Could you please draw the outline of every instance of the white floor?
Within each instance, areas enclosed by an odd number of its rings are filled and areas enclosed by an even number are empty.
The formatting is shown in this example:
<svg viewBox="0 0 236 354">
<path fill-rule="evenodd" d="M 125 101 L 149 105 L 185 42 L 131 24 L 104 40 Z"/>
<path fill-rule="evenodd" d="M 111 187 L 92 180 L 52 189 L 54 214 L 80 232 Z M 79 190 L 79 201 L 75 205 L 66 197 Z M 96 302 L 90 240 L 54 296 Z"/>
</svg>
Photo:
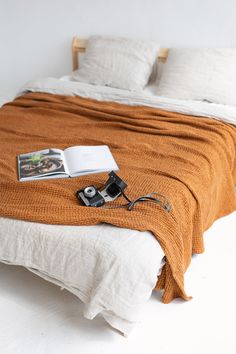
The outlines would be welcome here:
<svg viewBox="0 0 236 354">
<path fill-rule="evenodd" d="M 236 259 L 235 255 L 236 247 L 236 213 L 217 221 L 205 236 L 206 253 L 194 257 L 190 268 L 186 275 L 186 281 L 188 293 L 194 296 L 193 300 L 186 302 L 177 300 L 166 306 L 159 301 L 159 294 L 154 294 L 144 309 L 142 321 L 137 326 L 131 334 L 129 338 L 125 338 L 109 327 L 101 317 L 91 321 L 82 318 L 82 304 L 76 297 L 41 279 L 21 267 L 11 266 L 0 264 L 0 354 L 121 354 L 157 354 L 236 354 L 236 290 L 235 277 Z"/>
</svg>

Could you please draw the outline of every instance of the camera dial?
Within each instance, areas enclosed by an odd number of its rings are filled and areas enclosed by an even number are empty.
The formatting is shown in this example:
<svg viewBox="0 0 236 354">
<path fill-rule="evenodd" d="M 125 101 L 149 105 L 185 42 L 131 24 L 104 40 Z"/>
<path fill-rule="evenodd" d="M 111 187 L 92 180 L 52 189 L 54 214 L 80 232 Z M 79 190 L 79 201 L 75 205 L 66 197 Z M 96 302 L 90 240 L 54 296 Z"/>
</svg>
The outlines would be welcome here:
<svg viewBox="0 0 236 354">
<path fill-rule="evenodd" d="M 89 198 L 93 198 L 91 197 L 95 196 L 96 192 L 96 190 L 93 186 L 89 186 L 85 188 L 84 191 L 84 195 Z"/>
</svg>

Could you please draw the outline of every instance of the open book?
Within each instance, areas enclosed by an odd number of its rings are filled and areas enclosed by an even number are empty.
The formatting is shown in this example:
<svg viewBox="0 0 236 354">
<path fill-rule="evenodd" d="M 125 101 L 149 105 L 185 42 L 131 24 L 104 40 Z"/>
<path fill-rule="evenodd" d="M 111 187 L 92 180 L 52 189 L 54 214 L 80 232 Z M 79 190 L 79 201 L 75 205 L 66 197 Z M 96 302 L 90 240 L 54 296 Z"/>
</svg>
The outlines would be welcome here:
<svg viewBox="0 0 236 354">
<path fill-rule="evenodd" d="M 73 177 L 90 174 L 110 171 L 119 169 L 114 159 L 108 146 L 104 145 L 99 146 L 78 146 L 70 147 L 64 150 L 52 148 L 36 152 L 24 154 L 17 156 L 18 162 L 18 175 L 20 181 L 34 180 L 54 178 L 58 178 Z"/>
</svg>

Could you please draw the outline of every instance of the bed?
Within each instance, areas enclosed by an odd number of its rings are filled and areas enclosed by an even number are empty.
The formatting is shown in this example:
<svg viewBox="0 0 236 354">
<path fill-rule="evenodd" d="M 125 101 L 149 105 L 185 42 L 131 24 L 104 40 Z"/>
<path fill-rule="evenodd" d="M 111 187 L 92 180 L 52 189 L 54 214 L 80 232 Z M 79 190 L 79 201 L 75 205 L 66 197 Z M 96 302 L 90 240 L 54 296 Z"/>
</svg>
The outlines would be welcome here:
<svg viewBox="0 0 236 354">
<path fill-rule="evenodd" d="M 175 272 L 180 265 L 182 275 L 190 262 L 191 254 L 203 252 L 202 232 L 211 225 L 214 220 L 235 210 L 236 203 L 234 189 L 236 176 L 235 169 L 235 133 L 236 111 L 234 107 L 211 103 L 162 97 L 156 98 L 151 84 L 141 92 L 128 92 L 121 89 L 92 85 L 75 81 L 70 74 L 59 79 L 49 78 L 36 81 L 25 86 L 15 101 L 1 108 L 1 138 L 8 143 L 1 160 L 1 199 L 0 240 L 1 238 L 0 260 L 5 263 L 21 265 L 47 280 L 69 290 L 85 303 L 84 316 L 91 319 L 100 313 L 109 324 L 123 333 L 128 334 L 138 320 L 141 308 L 149 298 L 159 278 L 158 289 L 171 287 L 172 274 L 166 260 L 174 256 L 184 258 L 176 264 Z M 63 208 L 58 212 L 51 197 L 41 198 L 47 184 L 22 184 L 19 188 L 14 167 L 14 157 L 26 147 L 36 150 L 52 142 L 61 147 L 82 143 L 96 144 L 102 142 L 108 143 L 120 163 L 122 176 L 127 177 L 136 194 L 141 191 L 133 185 L 139 180 L 145 181 L 148 175 L 137 172 L 141 167 L 131 163 L 136 160 L 134 141 L 129 162 L 136 170 L 136 178 L 132 179 L 124 166 L 128 162 L 121 157 L 128 148 L 125 144 L 125 139 L 132 137 L 126 132 L 135 130 L 138 138 L 137 126 L 126 122 L 134 116 L 140 116 L 138 127 L 143 130 L 149 127 L 148 131 L 142 132 L 147 140 L 142 140 L 142 145 L 147 147 L 148 155 L 154 129 L 153 120 L 161 119 L 164 125 L 168 119 L 173 126 L 185 126 L 185 134 L 195 122 L 194 131 L 199 133 L 208 129 L 210 136 L 216 139 L 217 148 L 214 163 L 208 163 L 207 178 L 201 176 L 205 188 L 199 195 L 209 189 L 213 202 L 206 201 L 205 195 L 198 196 L 197 191 L 199 184 L 189 186 L 190 180 L 185 176 L 185 183 L 175 182 L 183 176 L 174 176 L 163 167 L 161 182 L 157 185 L 169 195 L 169 190 L 165 187 L 167 179 L 175 179 L 174 189 L 180 188 L 181 203 L 170 195 L 174 210 L 184 205 L 188 218 L 179 221 L 182 215 L 179 211 L 172 216 L 173 222 L 180 222 L 183 232 L 189 231 L 186 225 L 190 219 L 194 228 L 194 218 L 201 218 L 200 229 L 192 230 L 195 239 L 191 238 L 184 248 L 184 238 L 171 239 L 183 253 L 166 253 L 165 239 L 161 238 L 157 241 L 154 236 L 156 228 L 163 234 L 168 233 L 169 217 L 165 212 L 156 207 L 154 212 L 167 222 L 161 224 L 161 219 L 156 227 L 132 224 L 128 219 L 126 226 L 116 220 L 123 215 L 115 212 L 101 216 L 103 223 L 90 214 L 90 221 L 85 221 L 82 214 L 77 220 L 78 203 L 71 192 L 82 186 L 92 182 L 101 185 L 104 181 L 104 175 L 62 182 L 50 182 L 54 197 L 58 203 L 65 202 L 68 209 L 73 203 L 73 217 L 68 217 L 68 213 Z M 66 124 L 53 139 L 46 131 L 36 135 L 36 127 L 32 127 L 29 132 L 24 128 L 29 126 L 34 114 L 37 121 L 37 127 L 48 125 L 53 130 L 58 123 L 56 115 Z M 127 133 L 123 143 L 119 134 L 119 141 L 108 134 L 104 135 L 100 118 L 105 116 L 107 120 L 102 121 L 108 132 L 114 121 L 114 111 L 116 116 L 116 127 L 122 125 L 119 120 L 121 116 L 125 129 L 121 128 L 122 135 Z M 168 144 L 159 145 L 163 156 L 172 153 L 168 147 L 172 139 L 191 139 L 191 135 L 173 137 L 173 128 L 163 126 L 164 136 L 169 135 Z M 75 38 L 72 45 L 73 61 L 73 70 L 78 69 L 77 54 L 85 51 L 86 41 Z M 98 130 L 86 138 L 85 131 L 79 139 L 76 126 L 78 117 L 83 117 L 90 128 Z M 178 296 L 189 299 L 182 289 L 171 288 L 172 293 L 164 292 L 164 301 L 168 302 Z M 42 206 L 54 215 L 51 224 L 42 212 Z M 165 62 L 169 50 L 165 49 L 159 52 L 161 63 Z M 18 199 L 25 193 L 31 204 L 31 210 L 25 210 L 26 199 Z M 67 124 L 71 128 L 69 139 L 62 141 L 63 131 L 68 129 Z M 10 149 L 12 164 L 9 170 L 5 165 Z M 136 209 L 149 216 L 149 206 Z M 216 173 L 212 168 L 219 168 L 219 177 L 209 182 Z M 195 204 L 196 199 L 203 204 L 200 210 L 201 216 Z M 17 145 L 9 146 L 9 138 L 18 140 Z M 156 176 L 146 160 L 145 164 L 150 168 L 150 176 Z M 192 215 L 189 211 L 193 204 L 196 210 Z M 130 219 L 136 218 L 138 214 L 128 214 Z M 60 193 L 64 199 L 59 198 L 54 191 Z M 10 187 L 6 180 L 6 170 L 10 183 Z M 6 185 L 10 194 L 3 192 Z M 218 208 L 217 212 L 213 206 L 214 200 Z M 35 208 L 36 212 L 32 218 L 31 211 Z M 66 219 L 57 218 L 63 213 Z M 29 187 L 34 195 L 29 197 Z M 85 111 L 89 113 L 92 120 L 86 115 Z M 223 161 L 217 162 L 220 155 Z M 228 169 L 224 174 L 221 169 Z M 23 127 L 21 119 L 25 119 Z M 146 127 L 142 122 L 146 119 Z M 155 182 L 149 186 L 154 188 Z M 202 139 L 209 139 L 204 135 Z"/>
</svg>

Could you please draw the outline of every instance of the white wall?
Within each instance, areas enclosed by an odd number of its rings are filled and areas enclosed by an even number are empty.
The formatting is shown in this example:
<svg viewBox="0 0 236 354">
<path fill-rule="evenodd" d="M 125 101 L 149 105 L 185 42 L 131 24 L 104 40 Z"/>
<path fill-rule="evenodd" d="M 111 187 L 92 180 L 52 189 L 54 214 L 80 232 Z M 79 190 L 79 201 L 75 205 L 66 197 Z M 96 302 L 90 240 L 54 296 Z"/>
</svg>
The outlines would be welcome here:
<svg viewBox="0 0 236 354">
<path fill-rule="evenodd" d="M 85 0 L 0 0 L 0 96 L 6 96 L 14 94 L 25 82 L 43 76 L 59 76 L 70 71 L 71 67 L 70 45 L 72 36 L 76 34 L 83 36 L 87 36 L 91 34 L 109 34 L 143 38 L 156 39 L 164 46 L 236 46 L 236 0 L 230 0 Z"/>
</svg>

